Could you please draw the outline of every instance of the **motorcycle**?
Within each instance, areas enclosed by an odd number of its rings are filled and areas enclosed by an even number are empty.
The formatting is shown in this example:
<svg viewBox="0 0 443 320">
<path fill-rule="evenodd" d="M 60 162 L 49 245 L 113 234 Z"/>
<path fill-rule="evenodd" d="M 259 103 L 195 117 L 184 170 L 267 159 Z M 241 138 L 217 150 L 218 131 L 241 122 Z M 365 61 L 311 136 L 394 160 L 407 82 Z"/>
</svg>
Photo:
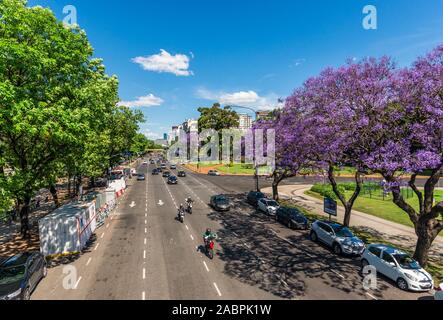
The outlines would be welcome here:
<svg viewBox="0 0 443 320">
<path fill-rule="evenodd" d="M 189 202 L 187 208 L 188 209 L 186 209 L 189 214 L 192 214 L 192 209 L 193 207 L 192 202 Z"/>
<path fill-rule="evenodd" d="M 214 239 L 205 238 L 204 240 L 205 244 L 205 252 L 208 257 L 212 260 L 214 256 L 214 248 L 215 244 Z"/>
<path fill-rule="evenodd" d="M 180 210 L 179 209 L 178 216 L 178 220 L 182 223 L 184 223 L 184 212 Z"/>
</svg>

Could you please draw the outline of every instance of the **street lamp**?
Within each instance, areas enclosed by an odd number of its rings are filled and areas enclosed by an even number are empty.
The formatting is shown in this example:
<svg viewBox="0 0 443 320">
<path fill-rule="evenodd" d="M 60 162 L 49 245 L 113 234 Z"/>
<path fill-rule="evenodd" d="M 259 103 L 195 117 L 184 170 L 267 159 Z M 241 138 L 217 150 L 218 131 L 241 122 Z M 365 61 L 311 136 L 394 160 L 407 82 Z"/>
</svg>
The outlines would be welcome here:
<svg viewBox="0 0 443 320">
<path fill-rule="evenodd" d="M 258 173 L 258 167 L 256 163 L 255 148 L 253 152 L 254 171 L 254 175 L 256 191 L 259 192 L 260 192 L 259 182 Z M 230 106 L 231 108 L 235 108 L 248 110 L 253 112 L 254 113 L 255 119 L 254 121 L 257 121 L 257 111 L 254 109 L 249 107 L 239 106 Z"/>
</svg>

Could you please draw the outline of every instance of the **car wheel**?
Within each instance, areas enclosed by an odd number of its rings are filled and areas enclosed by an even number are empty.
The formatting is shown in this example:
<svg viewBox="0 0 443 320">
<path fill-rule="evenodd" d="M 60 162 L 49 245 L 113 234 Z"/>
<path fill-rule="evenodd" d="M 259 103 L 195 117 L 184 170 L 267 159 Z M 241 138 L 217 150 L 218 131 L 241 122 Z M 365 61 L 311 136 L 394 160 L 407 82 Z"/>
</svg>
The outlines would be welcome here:
<svg viewBox="0 0 443 320">
<path fill-rule="evenodd" d="M 22 299 L 25 300 L 30 300 L 30 288 L 28 287 L 26 288 L 25 289 L 22 294 Z"/>
<path fill-rule="evenodd" d="M 318 237 L 316 233 L 317 232 L 311 231 L 310 236 L 310 237 L 312 241 L 316 242 L 318 241 Z"/>
<path fill-rule="evenodd" d="M 291 229 L 293 228 L 292 223 L 291 221 L 288 221 L 287 226 L 290 230 Z"/>
<path fill-rule="evenodd" d="M 335 254 L 340 255 L 342 254 L 342 250 L 340 245 L 336 243 L 336 244 L 333 245 L 333 250 Z"/>
<path fill-rule="evenodd" d="M 401 290 L 405 291 L 409 289 L 408 283 L 403 278 L 399 278 L 397 281 L 397 285 Z"/>
<path fill-rule="evenodd" d="M 364 268 L 368 266 L 369 264 L 369 262 L 365 259 L 364 258 L 361 262 L 361 272 L 363 273 Z"/>
</svg>

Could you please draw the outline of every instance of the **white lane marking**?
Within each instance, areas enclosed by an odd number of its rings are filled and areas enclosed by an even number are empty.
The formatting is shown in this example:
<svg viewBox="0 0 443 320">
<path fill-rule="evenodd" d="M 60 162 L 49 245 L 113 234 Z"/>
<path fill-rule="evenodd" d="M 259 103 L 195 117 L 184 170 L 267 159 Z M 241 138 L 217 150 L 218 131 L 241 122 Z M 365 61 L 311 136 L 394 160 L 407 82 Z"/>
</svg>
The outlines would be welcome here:
<svg viewBox="0 0 443 320">
<path fill-rule="evenodd" d="M 147 224 L 147 220 L 145 220 L 145 224 Z"/>
<path fill-rule="evenodd" d="M 144 239 L 144 243 L 146 246 L 147 242 L 147 238 Z"/>
<path fill-rule="evenodd" d="M 223 296 L 222 295 L 216 283 L 214 282 L 213 284 L 219 296 Z"/>
<path fill-rule="evenodd" d="M 238 237 L 238 234 L 236 232 L 232 232 L 234 236 Z"/>
<path fill-rule="evenodd" d="M 142 300 L 145 300 L 146 298 L 146 294 L 144 290 L 142 293 Z"/>
<path fill-rule="evenodd" d="M 251 248 L 250 245 L 249 245 L 246 243 L 244 243 L 244 246 L 248 247 L 246 248 Z"/>
<path fill-rule="evenodd" d="M 203 261 L 203 263 L 208 273 L 210 271 L 205 261 Z"/>
<path fill-rule="evenodd" d="M 375 300 L 378 300 L 376 297 L 371 294 L 367 292 L 365 293 L 370 297 Z"/>
<path fill-rule="evenodd" d="M 109 222 L 106 226 L 107 230 L 108 229 L 110 225 L 109 226 Z"/>
<path fill-rule="evenodd" d="M 87 262 L 86 265 L 87 267 L 89 265 L 92 260 L 92 258 L 90 257 Z"/>
<path fill-rule="evenodd" d="M 186 224 L 185 226 L 188 231 L 189 229 L 189 228 Z"/>
<path fill-rule="evenodd" d="M 95 252 L 98 248 L 100 244 L 101 243 L 97 243 L 97 244 L 94 249 Z"/>
<path fill-rule="evenodd" d="M 194 240 L 194 239 L 193 235 L 190 235 L 191 239 Z"/>
<path fill-rule="evenodd" d="M 331 270 L 331 271 L 343 279 L 345 279 L 345 277 L 338 272 L 332 269 Z"/>
<path fill-rule="evenodd" d="M 145 279 L 146 279 L 146 270 L 147 269 L 143 268 L 143 273 L 142 278 Z"/>
<path fill-rule="evenodd" d="M 145 217 L 147 217 L 147 213 L 145 213 Z"/>
<path fill-rule="evenodd" d="M 144 250 L 143 255 L 143 259 L 146 259 L 146 250 Z"/>
<path fill-rule="evenodd" d="M 80 282 L 82 278 L 81 276 L 80 276 L 74 286 L 74 289 L 77 289 Z"/>
<path fill-rule="evenodd" d="M 105 234 L 105 232 L 103 232 L 101 236 L 101 238 L 102 240 Z"/>
<path fill-rule="evenodd" d="M 145 228 L 145 235 L 147 232 L 147 228 Z"/>
</svg>

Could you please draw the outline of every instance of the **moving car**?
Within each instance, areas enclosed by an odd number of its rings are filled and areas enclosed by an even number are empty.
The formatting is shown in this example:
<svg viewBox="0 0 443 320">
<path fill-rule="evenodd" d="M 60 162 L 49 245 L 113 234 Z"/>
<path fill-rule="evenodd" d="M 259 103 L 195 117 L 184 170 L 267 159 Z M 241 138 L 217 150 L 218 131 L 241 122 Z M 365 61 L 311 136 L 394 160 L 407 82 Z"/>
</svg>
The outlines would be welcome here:
<svg viewBox="0 0 443 320">
<path fill-rule="evenodd" d="M 163 170 L 167 169 L 166 164 L 161 164 L 161 169 Z"/>
<path fill-rule="evenodd" d="M 169 176 L 167 183 L 170 184 L 174 185 L 178 184 L 178 180 L 176 176 Z"/>
<path fill-rule="evenodd" d="M 147 164 L 148 166 L 148 161 L 143 161 L 142 165 L 146 166 Z"/>
<path fill-rule="evenodd" d="M 252 205 L 256 207 L 258 205 L 258 201 L 261 199 L 266 198 L 266 197 L 263 193 L 259 192 L 251 191 L 247 196 L 247 202 Z"/>
<path fill-rule="evenodd" d="M 217 196 L 212 196 L 210 200 L 210 204 L 213 209 L 217 211 L 229 211 L 230 209 L 230 202 L 226 196 L 222 195 L 215 195 Z"/>
<path fill-rule="evenodd" d="M 178 173 L 178 177 L 186 177 L 186 172 L 184 171 L 179 171 Z"/>
<path fill-rule="evenodd" d="M 281 223 L 285 225 L 289 228 L 292 229 L 296 229 L 307 230 L 309 227 L 309 223 L 307 218 L 298 210 L 294 208 L 290 208 L 280 207 L 276 212 L 275 217 L 276 221 Z"/>
<path fill-rule="evenodd" d="M 0 300 L 29 300 L 32 293 L 42 278 L 46 277 L 47 273 L 47 269 L 46 262 L 42 254 L 38 252 L 26 252 L 14 256 L 6 260 L 0 264 Z"/>
<path fill-rule="evenodd" d="M 159 170 L 157 169 L 153 169 L 152 171 L 152 175 L 159 175 Z"/>
<path fill-rule="evenodd" d="M 216 170 L 209 170 L 208 173 L 208 175 L 213 176 L 220 176 L 220 173 Z"/>
<path fill-rule="evenodd" d="M 177 168 L 178 167 L 174 164 L 171 164 L 170 167 L 171 170 L 176 170 Z"/>
<path fill-rule="evenodd" d="M 143 174 L 139 173 L 137 176 L 137 181 L 145 181 L 145 174 Z"/>
<path fill-rule="evenodd" d="M 280 206 L 275 200 L 267 199 L 268 198 L 263 198 L 258 201 L 258 210 L 259 210 L 265 213 L 269 216 L 274 216 Z"/>
<path fill-rule="evenodd" d="M 162 175 L 163 177 L 168 178 L 172 175 L 171 174 L 169 171 L 164 171 Z"/>
<path fill-rule="evenodd" d="M 333 222 L 329 221 L 323 221 L 317 220 L 312 224 L 311 229 L 310 235 L 311 239 L 315 242 L 320 241 L 332 248 L 334 252 L 339 255 L 343 254 L 352 255 L 361 255 L 365 249 L 365 245 L 363 241 L 354 235 L 350 229 L 338 223 Z"/>
<path fill-rule="evenodd" d="M 406 253 L 391 246 L 380 244 L 372 244 L 367 247 L 362 256 L 361 260 L 362 268 L 370 265 L 375 267 L 378 273 L 382 274 L 387 277 L 396 282 L 398 287 L 403 290 L 408 290 L 420 292 L 425 292 L 433 289 L 434 285 L 433 279 L 431 275 Z"/>
</svg>

